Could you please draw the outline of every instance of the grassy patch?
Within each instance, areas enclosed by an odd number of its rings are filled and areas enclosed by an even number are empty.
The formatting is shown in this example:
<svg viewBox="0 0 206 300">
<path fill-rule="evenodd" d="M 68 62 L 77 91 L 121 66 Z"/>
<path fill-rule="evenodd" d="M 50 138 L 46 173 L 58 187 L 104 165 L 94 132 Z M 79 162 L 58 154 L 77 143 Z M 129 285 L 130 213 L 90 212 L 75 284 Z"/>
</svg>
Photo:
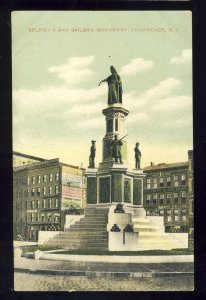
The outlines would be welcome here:
<svg viewBox="0 0 206 300">
<path fill-rule="evenodd" d="M 155 250 L 135 251 L 99 251 L 73 250 L 64 250 L 56 252 L 52 252 L 52 254 L 60 254 L 87 255 L 108 255 L 112 256 L 117 255 L 124 256 L 128 255 L 129 256 L 141 256 L 146 255 L 144 256 L 159 255 L 193 255 L 194 253 L 192 250 L 188 249 L 175 249 L 173 250 Z"/>
<path fill-rule="evenodd" d="M 22 248 L 23 253 L 29 252 L 33 252 L 37 250 L 46 251 L 53 250 L 57 250 L 57 247 L 49 247 L 45 245 L 35 245 L 31 246 L 27 246 L 23 247 Z"/>
</svg>

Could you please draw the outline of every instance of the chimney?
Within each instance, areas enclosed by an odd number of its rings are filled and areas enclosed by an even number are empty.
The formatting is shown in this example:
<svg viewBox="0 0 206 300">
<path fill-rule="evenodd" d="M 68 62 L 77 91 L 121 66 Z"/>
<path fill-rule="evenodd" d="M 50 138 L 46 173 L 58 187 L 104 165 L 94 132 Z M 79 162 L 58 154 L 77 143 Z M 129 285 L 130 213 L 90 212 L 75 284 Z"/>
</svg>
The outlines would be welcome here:
<svg viewBox="0 0 206 300">
<path fill-rule="evenodd" d="M 150 163 L 151 167 L 155 166 L 155 164 L 156 163 L 152 162 Z"/>
</svg>

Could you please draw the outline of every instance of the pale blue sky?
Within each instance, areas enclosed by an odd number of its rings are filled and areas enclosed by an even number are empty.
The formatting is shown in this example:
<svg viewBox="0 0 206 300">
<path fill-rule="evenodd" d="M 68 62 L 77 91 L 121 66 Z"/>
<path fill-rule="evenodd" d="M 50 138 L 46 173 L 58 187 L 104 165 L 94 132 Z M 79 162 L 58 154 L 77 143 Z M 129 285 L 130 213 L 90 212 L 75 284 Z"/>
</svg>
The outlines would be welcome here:
<svg viewBox="0 0 206 300">
<path fill-rule="evenodd" d="M 78 165 L 83 161 L 84 167 L 88 165 L 90 142 L 94 138 L 97 142 L 97 152 L 96 163 L 100 162 L 102 153 L 102 139 L 105 133 L 105 122 L 101 111 L 107 106 L 107 85 L 103 84 L 98 88 L 99 81 L 109 76 L 109 66 L 114 65 L 123 80 L 123 105 L 130 111 L 127 121 L 129 153 L 129 162 L 133 164 L 133 150 L 136 140 L 140 142 L 143 166 L 148 165 L 152 160 L 156 163 L 183 161 L 187 161 L 187 150 L 192 148 L 192 110 L 191 13 L 186 11 L 160 12 L 77 12 L 13 12 L 12 17 L 13 94 L 13 148 L 17 151 L 47 158 L 59 157 L 62 162 Z M 97 28 L 124 28 L 124 32 L 97 32 Z M 81 33 L 73 30 L 87 28 L 88 32 Z M 37 32 L 40 29 L 48 32 Z"/>
</svg>

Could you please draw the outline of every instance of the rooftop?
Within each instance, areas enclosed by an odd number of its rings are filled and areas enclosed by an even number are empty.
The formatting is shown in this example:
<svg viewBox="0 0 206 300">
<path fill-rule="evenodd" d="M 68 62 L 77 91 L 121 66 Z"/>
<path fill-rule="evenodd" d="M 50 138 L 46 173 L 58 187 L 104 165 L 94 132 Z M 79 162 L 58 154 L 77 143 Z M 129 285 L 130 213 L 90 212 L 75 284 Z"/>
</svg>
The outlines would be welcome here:
<svg viewBox="0 0 206 300">
<path fill-rule="evenodd" d="M 168 169 L 177 168 L 186 167 L 188 166 L 188 162 L 181 162 L 177 163 L 173 163 L 165 164 L 167 163 L 162 163 L 155 165 L 154 164 L 150 166 L 144 168 L 143 170 L 144 172 L 151 171 L 159 170 Z"/>
<path fill-rule="evenodd" d="M 15 151 L 13 151 L 13 155 L 14 155 L 22 157 L 36 160 L 43 161 L 48 160 L 46 159 L 30 155 Z"/>
</svg>

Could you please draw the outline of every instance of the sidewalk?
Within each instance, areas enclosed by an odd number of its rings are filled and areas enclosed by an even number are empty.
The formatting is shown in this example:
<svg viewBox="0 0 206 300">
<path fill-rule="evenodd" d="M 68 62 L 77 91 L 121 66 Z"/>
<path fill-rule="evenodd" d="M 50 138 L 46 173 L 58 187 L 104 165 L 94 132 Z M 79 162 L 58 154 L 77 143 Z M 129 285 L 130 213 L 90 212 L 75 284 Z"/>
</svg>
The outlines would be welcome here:
<svg viewBox="0 0 206 300">
<path fill-rule="evenodd" d="M 36 274 L 55 275 L 78 276 L 96 277 L 113 278 L 157 277 L 162 276 L 177 276 L 186 275 L 190 276 L 194 274 L 193 263 L 188 262 L 186 263 L 117 263 L 97 262 L 63 261 L 41 260 L 37 260 L 22 257 L 14 259 L 14 272 L 34 273 Z"/>
</svg>

